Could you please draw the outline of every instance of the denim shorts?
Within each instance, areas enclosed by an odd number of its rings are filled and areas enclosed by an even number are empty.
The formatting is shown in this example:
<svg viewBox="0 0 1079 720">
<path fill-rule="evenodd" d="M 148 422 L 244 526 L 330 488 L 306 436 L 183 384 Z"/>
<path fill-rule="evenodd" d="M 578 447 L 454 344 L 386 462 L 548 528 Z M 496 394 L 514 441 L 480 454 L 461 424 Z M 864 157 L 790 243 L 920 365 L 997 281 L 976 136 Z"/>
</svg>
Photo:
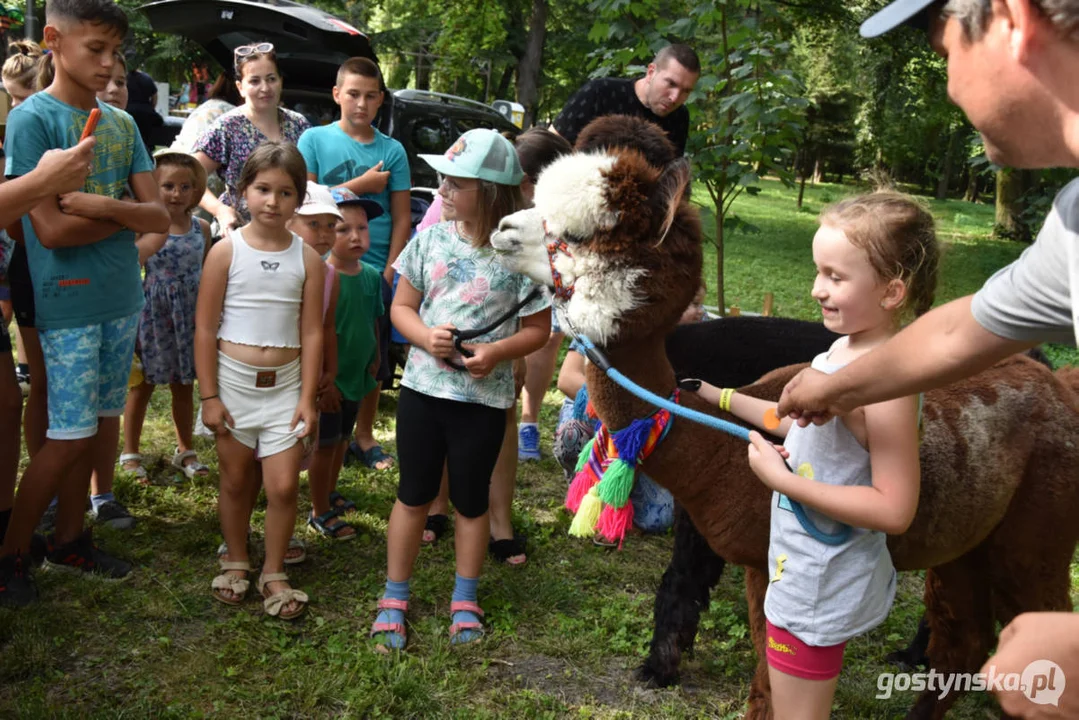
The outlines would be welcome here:
<svg viewBox="0 0 1079 720">
<path fill-rule="evenodd" d="M 82 439 L 96 435 L 99 417 L 118 417 L 123 414 L 138 325 L 141 311 L 125 317 L 83 327 L 38 330 L 45 362 L 48 390 L 48 438 L 62 440 Z"/>
</svg>

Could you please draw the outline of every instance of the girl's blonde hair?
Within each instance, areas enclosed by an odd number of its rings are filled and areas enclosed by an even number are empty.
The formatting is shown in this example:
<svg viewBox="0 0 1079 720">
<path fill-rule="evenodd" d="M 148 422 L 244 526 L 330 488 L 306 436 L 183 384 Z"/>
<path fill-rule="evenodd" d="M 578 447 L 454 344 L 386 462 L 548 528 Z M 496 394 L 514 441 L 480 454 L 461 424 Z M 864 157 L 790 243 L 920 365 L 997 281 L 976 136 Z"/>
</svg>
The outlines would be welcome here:
<svg viewBox="0 0 1079 720">
<path fill-rule="evenodd" d="M 504 217 L 528 207 L 522 194 L 519 186 L 503 185 L 484 180 L 479 180 L 479 189 L 480 201 L 478 209 L 478 216 L 475 222 L 475 235 L 471 240 L 471 245 L 478 248 L 489 245 L 490 236 Z"/>
<path fill-rule="evenodd" d="M 192 155 L 182 152 L 165 151 L 157 153 L 155 157 L 156 169 L 172 166 L 186 169 L 191 173 L 193 181 L 193 196 L 191 206 L 186 209 L 189 215 L 198 206 L 207 188 L 207 174 L 200 162 Z"/>
<path fill-rule="evenodd" d="M 933 304 L 938 276 L 940 251 L 935 232 L 935 222 L 928 210 L 914 198 L 888 189 L 846 199 L 822 210 L 819 219 L 820 223 L 842 230 L 852 244 L 866 252 L 871 265 L 883 281 L 901 280 L 907 291 L 901 309 L 910 311 L 916 316 L 926 313 Z"/>
<path fill-rule="evenodd" d="M 0 70 L 0 76 L 6 81 L 17 83 L 29 89 L 34 89 L 38 63 L 43 54 L 41 47 L 32 41 L 26 40 L 17 40 L 8 44 L 8 56 Z"/>
</svg>

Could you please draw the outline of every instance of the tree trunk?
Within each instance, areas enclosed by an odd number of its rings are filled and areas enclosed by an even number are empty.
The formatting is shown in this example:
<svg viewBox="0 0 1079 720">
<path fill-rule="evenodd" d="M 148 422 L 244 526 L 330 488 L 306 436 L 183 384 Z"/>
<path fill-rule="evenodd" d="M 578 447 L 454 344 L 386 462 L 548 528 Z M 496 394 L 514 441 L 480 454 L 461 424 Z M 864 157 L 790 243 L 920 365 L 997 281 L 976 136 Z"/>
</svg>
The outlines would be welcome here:
<svg viewBox="0 0 1079 720">
<path fill-rule="evenodd" d="M 510 83 L 512 80 L 515 69 L 512 64 L 507 64 L 504 69 L 501 78 L 493 96 L 492 100 L 506 97 L 508 92 Z"/>
<path fill-rule="evenodd" d="M 1022 209 L 1019 204 L 1019 200 L 1024 191 L 1023 184 L 1023 175 L 1020 171 L 1009 168 L 1003 168 L 997 171 L 996 180 L 996 211 L 995 224 L 1006 233 L 1014 233 L 1019 229 L 1018 215 Z"/>
<path fill-rule="evenodd" d="M 819 158 L 814 159 L 814 168 L 812 178 L 812 182 L 814 185 L 823 181 L 823 169 Z"/>
<path fill-rule="evenodd" d="M 415 86 L 417 90 L 426 91 L 430 91 L 431 70 L 432 62 L 427 56 L 426 49 L 421 46 L 415 56 Z"/>
<path fill-rule="evenodd" d="M 716 277 L 716 291 L 718 311 L 720 316 L 726 316 L 725 292 L 724 287 L 724 227 L 722 207 L 723 203 L 723 192 L 718 193 L 720 199 L 715 208 L 715 244 L 717 256 Z"/>
<path fill-rule="evenodd" d="M 971 168 L 968 173 L 968 181 L 964 198 L 967 202 L 978 202 L 980 193 L 980 174 Z"/>
<path fill-rule="evenodd" d="M 799 185 L 799 190 L 797 200 L 797 207 L 800 211 L 803 206 L 803 201 L 805 188 L 807 179 L 806 177 L 806 173 L 802 172 Z"/>
<path fill-rule="evenodd" d="M 936 199 L 943 200 L 947 198 L 953 172 L 955 156 L 958 151 L 959 142 L 961 134 L 959 129 L 953 131 L 948 142 L 945 156 L 936 191 Z"/>
<path fill-rule="evenodd" d="M 535 119 L 539 80 L 542 68 L 542 58 L 546 32 L 546 23 L 548 11 L 548 0 L 532 0 L 532 12 L 525 49 L 517 67 L 517 101 L 525 107 L 523 127 L 528 128 L 532 126 Z"/>
</svg>

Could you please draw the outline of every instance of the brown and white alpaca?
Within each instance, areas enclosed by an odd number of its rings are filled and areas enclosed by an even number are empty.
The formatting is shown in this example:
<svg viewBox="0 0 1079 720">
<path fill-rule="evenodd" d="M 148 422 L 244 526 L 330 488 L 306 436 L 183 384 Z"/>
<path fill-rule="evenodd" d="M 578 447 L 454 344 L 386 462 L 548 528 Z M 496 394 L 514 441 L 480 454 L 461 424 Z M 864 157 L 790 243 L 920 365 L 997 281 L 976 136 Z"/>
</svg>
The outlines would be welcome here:
<svg viewBox="0 0 1079 720">
<path fill-rule="evenodd" d="M 1042 365 L 1025 357 L 1013 357 L 976 377 L 928 394 L 925 401 L 921 501 L 911 529 L 888 542 L 898 570 L 928 568 L 925 595 L 933 669 L 942 672 L 976 672 L 994 645 L 994 622 L 1006 623 L 1020 611 L 1069 609 L 1069 566 L 1078 536 L 1079 490 L 1073 471 L 1079 461 L 1079 406 L 1074 392 Z M 491 240 L 507 267 L 563 292 L 559 310 L 563 326 L 594 339 L 621 373 L 660 396 L 669 396 L 676 378 L 664 351 L 664 339 L 696 291 L 701 269 L 700 223 L 696 211 L 684 200 L 689 168 L 678 162 L 657 170 L 632 148 L 566 156 L 547 168 L 537 183 L 534 208 L 506 217 Z M 767 673 L 763 649 L 770 492 L 749 470 L 744 442 L 697 424 L 678 420 L 649 461 L 649 475 L 672 492 L 716 555 L 746 567 L 747 598 L 758 666 L 751 689 L 747 717 L 769 717 Z M 607 426 L 620 429 L 653 409 L 613 383 L 597 366 L 586 368 L 590 399 Z M 798 366 L 771 373 L 742 392 L 774 400 Z M 957 697 L 923 693 L 908 717 L 941 718 Z M 685 406 L 719 416 L 719 411 L 690 394 L 682 394 Z M 642 120 L 627 137 L 659 132 Z"/>
</svg>

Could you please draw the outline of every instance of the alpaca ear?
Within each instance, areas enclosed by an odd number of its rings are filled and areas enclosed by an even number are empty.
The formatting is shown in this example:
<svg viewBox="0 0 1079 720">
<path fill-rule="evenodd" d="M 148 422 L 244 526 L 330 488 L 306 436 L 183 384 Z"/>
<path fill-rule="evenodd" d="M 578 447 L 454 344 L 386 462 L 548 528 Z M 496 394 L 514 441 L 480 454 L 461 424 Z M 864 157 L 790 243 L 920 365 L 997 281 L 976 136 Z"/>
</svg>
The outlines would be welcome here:
<svg viewBox="0 0 1079 720">
<path fill-rule="evenodd" d="M 660 228 L 659 238 L 656 244 L 658 246 L 662 243 L 673 224 L 679 208 L 685 200 L 685 195 L 691 179 L 689 161 L 684 157 L 676 160 L 667 165 L 659 179 L 657 186 L 658 194 L 661 199 L 662 204 L 666 206 L 666 211 L 663 223 Z"/>
</svg>

